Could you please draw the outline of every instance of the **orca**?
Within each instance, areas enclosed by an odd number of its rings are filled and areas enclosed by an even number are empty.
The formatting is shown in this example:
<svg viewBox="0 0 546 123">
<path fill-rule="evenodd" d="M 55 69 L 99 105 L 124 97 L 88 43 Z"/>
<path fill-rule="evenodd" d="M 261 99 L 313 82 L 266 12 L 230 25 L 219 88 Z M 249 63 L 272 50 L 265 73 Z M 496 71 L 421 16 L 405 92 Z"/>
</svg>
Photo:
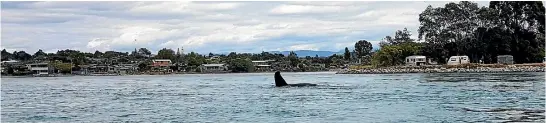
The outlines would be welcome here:
<svg viewBox="0 0 546 123">
<path fill-rule="evenodd" d="M 275 83 L 276 87 L 291 86 L 299 87 L 308 86 L 317 86 L 317 84 L 305 83 L 289 84 L 286 83 L 286 82 L 280 74 L 280 72 L 278 71 L 276 71 L 274 76 L 275 80 Z"/>
</svg>

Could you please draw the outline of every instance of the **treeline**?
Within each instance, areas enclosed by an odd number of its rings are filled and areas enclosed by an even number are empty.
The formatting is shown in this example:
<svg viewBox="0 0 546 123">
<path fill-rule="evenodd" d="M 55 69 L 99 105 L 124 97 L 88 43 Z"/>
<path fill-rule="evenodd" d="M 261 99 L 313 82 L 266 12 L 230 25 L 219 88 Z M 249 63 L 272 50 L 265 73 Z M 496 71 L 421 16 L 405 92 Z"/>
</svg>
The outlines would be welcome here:
<svg viewBox="0 0 546 123">
<path fill-rule="evenodd" d="M 203 64 L 228 64 L 229 68 L 233 72 L 251 72 L 253 68 L 252 60 L 275 60 L 277 64 L 281 64 L 286 68 L 297 68 L 302 71 L 304 71 L 309 68 L 313 63 L 324 64 L 326 68 L 331 65 L 341 66 L 349 62 L 340 55 L 333 55 L 329 57 L 318 57 L 318 54 L 314 57 L 309 56 L 302 58 L 298 57 L 296 53 L 292 52 L 286 56 L 282 54 L 273 54 L 268 52 L 256 53 L 240 53 L 232 52 L 226 55 L 224 54 L 216 54 L 210 53 L 205 55 L 192 52 L 186 54 L 166 48 L 159 50 L 155 56 L 146 48 L 140 48 L 130 52 L 105 51 L 105 52 L 96 51 L 93 53 L 68 49 L 64 50 L 60 50 L 55 53 L 46 53 L 41 50 L 39 50 L 33 54 L 26 53 L 25 51 L 14 51 L 13 53 L 9 53 L 4 48 L 1 52 L 1 61 L 16 60 L 26 63 L 30 63 L 46 61 L 58 64 L 53 66 L 66 66 L 65 64 L 61 64 L 58 62 L 73 64 L 73 68 L 67 67 L 57 68 L 64 72 L 68 72 L 71 70 L 79 70 L 81 65 L 94 64 L 93 59 L 102 59 L 106 62 L 98 63 L 99 64 L 108 64 L 112 65 L 128 63 L 134 63 L 138 64 L 139 70 L 144 71 L 151 69 L 150 65 L 153 59 L 170 59 L 174 65 L 172 69 L 177 70 L 179 66 L 185 66 L 186 70 L 198 70 L 197 67 Z"/>
<path fill-rule="evenodd" d="M 380 44 L 381 49 L 372 56 L 372 64 L 379 66 L 386 66 L 399 65 L 404 63 L 404 58 L 411 55 L 424 55 L 435 60 L 439 63 L 446 63 L 449 56 L 462 55 L 466 55 L 470 57 L 471 62 L 496 63 L 496 57 L 499 55 L 513 55 L 515 63 L 534 63 L 543 61 L 545 54 L 545 27 L 545 9 L 541 1 L 491 1 L 488 7 L 479 7 L 476 3 L 465 1 L 457 3 L 450 2 L 443 7 L 436 7 L 428 6 L 419 16 L 420 26 L 418 30 L 420 43 L 415 42 L 410 38 L 411 34 L 407 29 L 399 30 L 395 33 L 395 37 L 386 36 Z"/>
</svg>

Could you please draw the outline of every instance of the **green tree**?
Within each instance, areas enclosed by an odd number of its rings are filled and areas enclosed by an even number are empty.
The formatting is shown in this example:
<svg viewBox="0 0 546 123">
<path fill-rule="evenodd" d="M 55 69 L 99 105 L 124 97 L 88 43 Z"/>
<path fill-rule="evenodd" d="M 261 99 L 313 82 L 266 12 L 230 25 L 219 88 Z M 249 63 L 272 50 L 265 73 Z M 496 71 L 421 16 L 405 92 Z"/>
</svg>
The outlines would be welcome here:
<svg viewBox="0 0 546 123">
<path fill-rule="evenodd" d="M 6 61 L 13 58 L 12 54 L 6 51 L 6 49 L 3 49 L 1 52 L 1 61 Z"/>
<path fill-rule="evenodd" d="M 103 53 L 97 50 L 98 51 L 95 51 L 93 56 L 95 57 L 93 58 L 102 58 L 103 54 Z"/>
<path fill-rule="evenodd" d="M 175 57 L 175 52 L 173 50 L 165 48 L 164 48 L 160 50 L 159 49 L 157 56 L 156 54 L 155 58 L 160 59 L 169 59 L 173 61 L 175 61 L 176 55 Z"/>
<path fill-rule="evenodd" d="M 356 41 L 355 47 L 355 51 L 358 58 L 362 58 L 364 56 L 369 55 L 372 49 L 372 47 L 371 43 L 365 40 L 361 40 L 357 42 Z"/>
<path fill-rule="evenodd" d="M 407 28 L 402 29 L 404 30 L 399 30 L 395 32 L 395 38 L 393 38 L 390 36 L 386 36 L 380 43 L 380 47 L 382 47 L 386 45 L 397 45 L 403 43 L 412 42 L 415 40 L 410 38 L 412 34 L 411 33 L 411 32 L 407 30 Z"/>
<path fill-rule="evenodd" d="M 196 67 L 202 65 L 200 64 L 204 64 L 205 60 L 202 56 L 194 52 L 190 52 L 186 57 L 188 61 L 188 66 Z"/>
<path fill-rule="evenodd" d="M 150 51 L 146 48 L 140 48 L 138 51 L 138 53 L 147 57 L 150 57 L 151 55 L 151 51 Z"/>
<path fill-rule="evenodd" d="M 541 53 L 544 49 L 545 40 L 544 39 L 544 7 L 541 1 L 524 2 L 518 1 L 494 1 L 490 2 L 489 7 L 478 7 L 476 3 L 464 1 L 457 3 L 449 3 L 442 7 L 434 8 L 430 6 L 418 16 L 421 24 L 419 28 L 419 40 L 425 39 L 426 43 L 423 54 L 439 60 L 440 63 L 445 63 L 448 57 L 454 55 L 468 55 L 473 62 L 483 59 L 485 63 L 494 63 L 497 55 L 513 55 L 515 63 L 541 62 L 544 58 L 545 54 Z"/>
<path fill-rule="evenodd" d="M 542 1 L 531 1 L 527 2 L 519 1 L 491 1 L 489 6 L 494 14 L 492 15 L 498 15 L 499 19 L 490 20 L 497 24 L 496 26 L 504 27 L 509 33 L 510 38 L 505 38 L 503 42 L 509 42 L 510 46 L 510 54 L 514 56 L 514 61 L 517 63 L 538 62 L 542 61 L 544 57 L 544 53 L 540 53 L 545 50 L 544 46 L 545 42 L 544 38 L 545 24 L 545 9 Z"/>
<path fill-rule="evenodd" d="M 60 61 L 52 61 L 54 62 L 50 62 L 50 65 L 54 67 L 56 69 L 60 71 L 58 72 L 65 73 L 70 73 L 72 69 L 73 65 L 74 64 L 68 63 L 64 63 Z"/>
<path fill-rule="evenodd" d="M 349 50 L 346 46 L 345 48 L 344 57 L 345 60 L 350 60 L 351 59 L 351 55 Z"/>
<path fill-rule="evenodd" d="M 15 56 L 13 57 L 17 60 L 24 61 L 30 60 L 32 57 L 32 56 L 24 51 L 15 51 L 13 55 Z"/>
<path fill-rule="evenodd" d="M 35 53 L 34 53 L 33 57 L 46 56 L 48 55 L 45 53 L 40 49 Z"/>
<path fill-rule="evenodd" d="M 372 56 L 372 65 L 379 67 L 391 66 L 400 65 L 405 63 L 404 61 L 407 56 L 416 55 L 420 53 L 421 49 L 423 46 L 423 44 L 411 42 L 407 42 L 402 44 L 394 45 L 390 45 L 382 47 L 381 49 Z"/>
<path fill-rule="evenodd" d="M 299 58 L 298 58 L 296 53 L 292 51 L 291 51 L 288 56 L 288 60 L 289 60 L 292 67 L 296 67 L 300 62 Z"/>
<path fill-rule="evenodd" d="M 152 69 L 150 68 L 152 67 L 148 66 L 152 64 L 150 60 L 145 60 L 145 61 L 138 64 L 138 67 L 139 71 L 146 71 Z"/>
<path fill-rule="evenodd" d="M 235 58 L 237 59 L 232 59 L 229 63 L 229 69 L 233 72 L 252 72 L 254 70 L 254 66 L 252 64 L 251 60 L 249 59 Z"/>
</svg>

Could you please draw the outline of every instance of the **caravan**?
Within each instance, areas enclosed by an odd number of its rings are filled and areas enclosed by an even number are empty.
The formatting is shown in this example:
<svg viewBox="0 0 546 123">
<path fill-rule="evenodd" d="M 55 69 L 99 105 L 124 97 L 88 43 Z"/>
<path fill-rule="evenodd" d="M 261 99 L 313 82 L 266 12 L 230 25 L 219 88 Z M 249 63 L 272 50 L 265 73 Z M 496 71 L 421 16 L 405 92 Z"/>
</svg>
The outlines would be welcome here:
<svg viewBox="0 0 546 123">
<path fill-rule="evenodd" d="M 455 65 L 466 64 L 470 63 L 469 57 L 467 56 L 451 56 L 448 60 L 447 64 L 450 65 Z"/>
</svg>

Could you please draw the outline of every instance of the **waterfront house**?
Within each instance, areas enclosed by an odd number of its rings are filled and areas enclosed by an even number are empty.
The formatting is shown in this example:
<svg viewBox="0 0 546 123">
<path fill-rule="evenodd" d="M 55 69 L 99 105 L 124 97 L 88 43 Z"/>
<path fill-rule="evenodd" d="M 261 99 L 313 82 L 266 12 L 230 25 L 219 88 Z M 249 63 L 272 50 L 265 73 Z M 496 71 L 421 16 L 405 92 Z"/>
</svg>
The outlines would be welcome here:
<svg viewBox="0 0 546 123">
<path fill-rule="evenodd" d="M 40 62 L 42 63 L 38 63 L 28 64 L 26 65 L 28 68 L 32 73 L 34 75 L 40 76 L 52 74 L 54 70 L 52 66 L 49 63 L 45 62 Z"/>
<path fill-rule="evenodd" d="M 20 62 L 16 60 L 7 60 L 9 61 L 4 61 L 0 62 L 3 64 L 1 65 L 12 64 L 16 64 Z"/>
<path fill-rule="evenodd" d="M 255 69 L 255 71 L 271 71 L 272 68 L 270 64 L 271 60 L 270 62 L 266 61 L 252 61 L 252 63 Z"/>
<path fill-rule="evenodd" d="M 131 74 L 136 73 L 136 72 L 138 68 L 139 67 L 135 64 L 119 64 L 114 66 L 116 73 L 123 74 Z"/>
<path fill-rule="evenodd" d="M 202 70 L 200 71 L 205 73 L 212 72 L 224 72 L 228 69 L 227 68 L 225 64 L 201 64 L 203 65 L 199 66 L 199 69 Z"/>
<path fill-rule="evenodd" d="M 450 65 L 457 65 L 470 63 L 470 60 L 468 56 L 451 56 L 448 60 L 447 64 Z"/>
<path fill-rule="evenodd" d="M 87 57 L 86 59 L 88 60 L 90 64 L 105 64 L 107 61 L 107 59 L 103 58 L 91 58 Z"/>
<path fill-rule="evenodd" d="M 172 72 L 172 70 L 170 68 L 172 61 L 168 59 L 155 59 L 153 60 L 152 61 L 152 71 L 157 72 Z"/>
<path fill-rule="evenodd" d="M 513 64 L 513 56 L 511 55 L 500 55 L 498 56 L 497 57 L 497 63 L 500 64 Z"/>
<path fill-rule="evenodd" d="M 426 63 L 426 56 L 420 56 L 414 55 L 416 56 L 410 56 L 406 57 L 405 62 L 406 60 L 406 65 L 409 66 L 418 66 L 425 65 Z"/>
<path fill-rule="evenodd" d="M 102 64 L 90 64 L 87 68 L 87 65 L 84 69 L 84 72 L 88 74 L 111 74 L 115 73 L 115 68 L 113 66 Z"/>
</svg>

